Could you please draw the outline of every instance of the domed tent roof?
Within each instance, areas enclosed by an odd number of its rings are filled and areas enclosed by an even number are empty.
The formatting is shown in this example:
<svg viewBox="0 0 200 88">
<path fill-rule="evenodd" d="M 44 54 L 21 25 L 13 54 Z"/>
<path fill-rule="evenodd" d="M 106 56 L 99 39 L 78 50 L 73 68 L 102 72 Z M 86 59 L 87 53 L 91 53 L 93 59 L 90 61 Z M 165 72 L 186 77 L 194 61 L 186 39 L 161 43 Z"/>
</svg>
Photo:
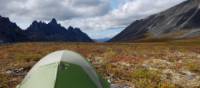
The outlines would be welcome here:
<svg viewBox="0 0 200 88">
<path fill-rule="evenodd" d="M 22 82 L 17 88 L 109 88 L 109 83 L 108 85 L 107 81 L 103 80 L 98 76 L 96 72 L 90 64 L 80 55 L 71 51 L 56 51 L 58 52 L 54 52 L 46 56 L 37 63 L 30 71 Z"/>
</svg>

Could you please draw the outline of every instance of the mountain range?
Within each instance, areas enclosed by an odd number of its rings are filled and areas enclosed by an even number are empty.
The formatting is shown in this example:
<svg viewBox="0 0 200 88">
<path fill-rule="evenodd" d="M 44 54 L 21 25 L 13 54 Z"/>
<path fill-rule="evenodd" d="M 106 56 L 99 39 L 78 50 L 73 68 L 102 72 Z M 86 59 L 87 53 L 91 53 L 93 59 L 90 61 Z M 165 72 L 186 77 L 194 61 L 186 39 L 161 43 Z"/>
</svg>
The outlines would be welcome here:
<svg viewBox="0 0 200 88">
<path fill-rule="evenodd" d="M 71 25 L 70 27 L 66 29 L 66 28 L 57 23 L 56 19 L 52 19 L 49 23 L 35 21 L 25 30 L 23 30 L 14 23 L 9 20 L 9 18 L 4 17 L 0 16 L 0 43 L 5 43 L 22 42 L 32 42 L 47 41 L 51 41 L 68 42 L 93 42 L 93 40 L 86 34 L 81 31 L 80 28 L 73 28 Z"/>
<path fill-rule="evenodd" d="M 133 42 L 144 41 L 148 41 L 161 40 L 159 41 L 178 39 L 184 39 L 199 38 L 200 36 L 200 0 L 187 0 L 182 3 L 171 8 L 167 10 L 157 14 L 149 16 L 148 18 L 135 21 L 126 28 L 120 33 L 110 40 L 110 42 Z"/>
<path fill-rule="evenodd" d="M 120 33 L 108 41 L 111 42 L 134 42 L 155 41 L 166 41 L 186 39 L 200 38 L 200 0 L 187 0 L 178 5 L 177 5 L 157 14 L 152 15 L 144 19 L 138 20 L 135 21 L 126 28 Z M 24 42 L 31 42 L 50 41 L 57 42 L 55 41 L 64 42 L 94 42 L 87 34 L 82 32 L 79 28 L 75 28 L 71 26 L 67 28 L 64 27 L 55 20 L 57 19 L 53 19 L 48 23 L 43 22 L 39 21 L 34 21 L 27 29 L 23 30 L 14 23 L 9 20 L 9 18 L 3 17 L 0 16 L 0 43 Z M 98 39 L 100 40 L 95 40 L 101 42 L 106 40 L 108 39 Z"/>
</svg>

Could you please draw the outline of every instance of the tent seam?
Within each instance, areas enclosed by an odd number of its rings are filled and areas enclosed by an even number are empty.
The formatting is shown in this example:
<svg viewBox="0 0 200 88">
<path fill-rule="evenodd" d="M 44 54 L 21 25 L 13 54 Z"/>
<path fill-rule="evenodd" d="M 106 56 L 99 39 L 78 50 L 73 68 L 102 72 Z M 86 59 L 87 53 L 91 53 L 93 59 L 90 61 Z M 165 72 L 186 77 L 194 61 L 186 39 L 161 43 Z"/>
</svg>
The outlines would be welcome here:
<svg viewBox="0 0 200 88">
<path fill-rule="evenodd" d="M 57 64 L 57 69 L 56 76 L 54 82 L 54 87 L 52 88 L 56 88 L 57 81 L 58 77 L 59 68 L 62 60 L 62 58 L 64 54 L 62 52 L 60 59 L 59 63 L 58 61 Z"/>
</svg>

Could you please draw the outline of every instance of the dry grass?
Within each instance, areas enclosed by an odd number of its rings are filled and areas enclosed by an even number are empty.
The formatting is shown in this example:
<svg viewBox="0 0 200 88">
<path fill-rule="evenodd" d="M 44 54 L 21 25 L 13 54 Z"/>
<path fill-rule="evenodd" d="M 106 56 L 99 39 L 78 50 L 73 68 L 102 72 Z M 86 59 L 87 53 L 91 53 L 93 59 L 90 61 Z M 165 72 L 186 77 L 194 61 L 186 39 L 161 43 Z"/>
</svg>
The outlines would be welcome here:
<svg viewBox="0 0 200 88">
<path fill-rule="evenodd" d="M 11 69 L 18 69 L 23 68 L 28 71 L 36 62 L 47 54 L 54 51 L 61 50 L 70 50 L 75 51 L 80 53 L 88 59 L 97 70 L 101 74 L 108 79 L 113 83 L 124 84 L 131 86 L 129 87 L 144 88 L 184 88 L 184 85 L 179 85 L 181 84 L 172 81 L 173 75 L 169 74 L 170 77 L 167 76 L 169 75 L 162 72 L 167 69 L 172 70 L 178 74 L 183 70 L 191 71 L 194 75 L 200 76 L 200 66 L 199 68 L 200 60 L 200 43 L 195 41 L 196 42 L 169 42 L 161 43 L 163 42 L 155 43 L 157 42 L 151 43 L 109 43 L 105 44 L 83 43 L 23 43 L 4 45 L 0 45 L 0 88 L 15 88 L 16 85 L 20 83 L 24 76 L 18 76 L 8 75 L 6 72 Z M 190 86 L 190 88 L 196 88 L 200 87 L 198 84 L 194 86 Z M 197 78 L 197 82 L 200 82 Z M 187 76 L 186 74 L 182 76 Z"/>
</svg>

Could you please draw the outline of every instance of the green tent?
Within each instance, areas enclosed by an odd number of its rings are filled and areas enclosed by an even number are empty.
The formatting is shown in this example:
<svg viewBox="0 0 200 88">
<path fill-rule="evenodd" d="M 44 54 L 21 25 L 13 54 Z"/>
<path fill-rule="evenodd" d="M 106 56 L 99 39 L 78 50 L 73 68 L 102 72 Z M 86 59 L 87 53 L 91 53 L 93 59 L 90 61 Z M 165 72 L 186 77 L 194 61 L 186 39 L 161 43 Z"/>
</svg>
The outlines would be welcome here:
<svg viewBox="0 0 200 88">
<path fill-rule="evenodd" d="M 96 72 L 90 64 L 80 55 L 71 51 L 56 51 L 58 52 L 54 52 L 48 55 L 38 62 L 30 71 L 22 82 L 22 83 L 17 86 L 17 88 L 110 88 L 110 87 L 109 83 L 105 80 L 104 80 L 99 76 L 98 76 Z"/>
</svg>

